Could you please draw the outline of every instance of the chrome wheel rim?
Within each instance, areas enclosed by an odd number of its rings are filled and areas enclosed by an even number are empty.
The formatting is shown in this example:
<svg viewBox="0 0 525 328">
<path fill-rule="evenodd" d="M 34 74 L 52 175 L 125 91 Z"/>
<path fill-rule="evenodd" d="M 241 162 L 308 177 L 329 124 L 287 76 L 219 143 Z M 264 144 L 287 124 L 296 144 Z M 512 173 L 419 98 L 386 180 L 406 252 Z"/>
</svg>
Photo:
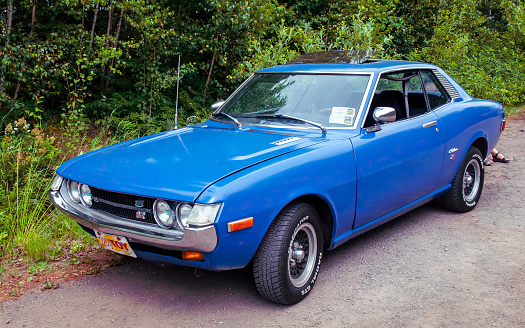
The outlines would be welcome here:
<svg viewBox="0 0 525 328">
<path fill-rule="evenodd" d="M 471 159 L 467 165 L 465 169 L 463 180 L 463 199 L 467 202 L 473 201 L 477 194 L 479 189 L 480 183 L 480 174 L 481 170 L 480 163 L 475 159 Z"/>
<path fill-rule="evenodd" d="M 306 222 L 301 224 L 295 231 L 292 237 L 288 252 L 288 272 L 289 278 L 293 286 L 297 288 L 304 286 L 311 276 L 315 266 L 315 257 L 317 253 L 317 238 L 314 227 L 309 223 Z"/>
</svg>

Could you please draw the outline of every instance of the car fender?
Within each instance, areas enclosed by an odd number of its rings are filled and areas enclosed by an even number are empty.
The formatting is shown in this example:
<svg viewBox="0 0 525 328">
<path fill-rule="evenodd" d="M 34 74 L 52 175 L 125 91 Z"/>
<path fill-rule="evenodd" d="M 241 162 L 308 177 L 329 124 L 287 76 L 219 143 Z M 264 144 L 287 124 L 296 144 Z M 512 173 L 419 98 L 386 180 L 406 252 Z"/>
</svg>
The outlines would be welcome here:
<svg viewBox="0 0 525 328">
<path fill-rule="evenodd" d="M 214 251 L 207 254 L 211 267 L 220 270 L 242 268 L 251 260 L 271 223 L 288 204 L 305 195 L 313 195 L 326 201 L 332 213 L 333 221 L 333 229 L 332 236 L 351 230 L 355 214 L 356 176 L 355 160 L 352 145 L 348 139 L 327 141 L 274 158 L 231 175 L 213 184 L 200 195 L 197 202 L 202 203 L 222 203 L 222 208 L 215 223 L 218 236 L 218 245 Z M 253 227 L 233 232 L 228 232 L 228 222 L 253 217 Z"/>
<path fill-rule="evenodd" d="M 446 140 L 444 161 L 441 176 L 437 186 L 438 189 L 443 187 L 451 183 L 464 157 L 468 150 L 477 140 L 481 138 L 485 141 L 481 151 L 485 155 L 497 145 L 501 132 L 501 123 L 504 118 L 503 109 L 499 103 L 491 101 L 485 101 L 480 104 L 479 100 L 470 102 L 465 105 L 453 103 L 435 111 L 440 118 L 444 131 Z"/>
</svg>

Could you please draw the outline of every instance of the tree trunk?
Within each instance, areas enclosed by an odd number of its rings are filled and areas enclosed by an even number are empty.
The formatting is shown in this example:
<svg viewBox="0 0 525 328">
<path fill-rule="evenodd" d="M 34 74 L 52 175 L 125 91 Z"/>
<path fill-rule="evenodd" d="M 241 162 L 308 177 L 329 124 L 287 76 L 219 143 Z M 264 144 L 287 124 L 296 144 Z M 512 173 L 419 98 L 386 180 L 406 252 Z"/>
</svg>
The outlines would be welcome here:
<svg viewBox="0 0 525 328">
<path fill-rule="evenodd" d="M 91 37 L 89 46 L 88 57 L 88 59 L 91 53 L 94 37 L 94 32 L 96 24 L 96 22 L 98 14 L 99 6 L 99 1 L 97 1 L 95 7 L 95 12 L 93 21 L 92 26 L 91 33 Z"/>
<path fill-rule="evenodd" d="M 31 41 L 32 39 L 34 28 L 35 19 L 36 11 L 36 0 L 34 0 L 33 4 L 32 13 L 31 25 L 30 36 L 29 40 Z M 22 78 L 19 76 L 17 83 L 17 85 L 14 96 L 13 95 L 13 100 L 16 100 L 18 96 L 21 84 L 21 82 Z M 21 76 L 23 74 L 24 68 L 24 64 L 22 61 L 21 65 L 20 74 Z"/>
<path fill-rule="evenodd" d="M 216 39 L 215 39 L 217 44 L 215 46 L 209 71 L 203 95 L 203 103 L 205 102 L 206 98 L 207 91 L 208 87 L 211 77 L 215 60 L 217 47 L 218 42 L 219 38 L 219 32 L 217 32 Z"/>
<path fill-rule="evenodd" d="M 330 17 L 332 8 L 333 0 L 330 1 L 328 16 L 327 28 L 326 32 L 325 45 L 325 49 L 323 50 L 328 50 L 328 40 L 330 28 Z"/>
<path fill-rule="evenodd" d="M 119 37 L 123 15 L 123 9 L 121 9 L 119 20 L 117 26 L 117 28 L 115 40 L 113 44 L 113 48 L 116 49 L 118 44 Z M 108 72 L 107 74 L 108 76 L 106 82 L 106 90 L 109 86 L 110 80 L 109 76 L 111 75 L 111 69 L 113 68 L 114 64 L 114 57 L 112 57 L 108 68 Z"/>
<path fill-rule="evenodd" d="M 105 50 L 107 50 L 109 43 L 110 34 L 111 30 L 112 20 L 113 7 L 110 0 L 108 2 L 109 9 L 108 14 L 108 19 L 106 37 L 106 43 Z M 106 90 L 105 91 L 106 82 L 104 79 L 103 75 L 101 77 L 101 85 L 100 85 L 102 94 L 105 94 Z M 102 64 L 101 71 L 103 73 L 106 71 L 105 64 Z"/>
<path fill-rule="evenodd" d="M 7 58 L 9 43 L 9 37 L 11 33 L 12 28 L 12 24 L 13 8 L 12 0 L 10 0 L 7 7 L 7 23 L 6 40 L 4 56 L 4 62 Z M 5 76 L 6 66 L 4 63 L 2 66 L 2 75 L 0 81 L 0 96 L 1 98 L 4 94 L 4 88 Z M 0 108 L 1 110 L 3 104 L 0 100 Z"/>
<path fill-rule="evenodd" d="M 154 78 L 152 74 L 151 78 L 150 93 L 150 97 L 149 112 L 149 118 L 151 119 L 152 110 L 153 100 L 153 95 L 152 97 L 153 92 Z M 155 47 L 153 50 L 153 65 L 155 64 L 156 54 Z"/>
<path fill-rule="evenodd" d="M 83 5 L 82 8 L 82 22 L 81 20 L 82 29 L 84 28 L 85 12 L 85 5 Z"/>
<path fill-rule="evenodd" d="M 109 4 L 110 8 L 109 6 L 108 19 L 107 30 L 106 37 L 107 35 L 106 42 L 107 43 L 109 43 L 109 37 L 111 29 L 112 21 L 112 14 L 113 8 L 110 2 Z"/>
<path fill-rule="evenodd" d="M 32 38 L 34 30 L 34 25 L 36 13 L 36 0 L 33 0 L 32 17 L 31 21 L 31 25 L 30 38 Z"/>
</svg>

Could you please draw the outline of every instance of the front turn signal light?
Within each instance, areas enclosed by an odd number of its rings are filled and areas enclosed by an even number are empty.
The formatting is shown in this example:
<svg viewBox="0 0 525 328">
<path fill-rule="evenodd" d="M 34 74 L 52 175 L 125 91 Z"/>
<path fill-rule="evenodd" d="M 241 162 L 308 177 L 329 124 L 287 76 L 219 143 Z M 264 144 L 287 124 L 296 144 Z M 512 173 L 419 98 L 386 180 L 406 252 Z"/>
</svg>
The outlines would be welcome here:
<svg viewBox="0 0 525 328">
<path fill-rule="evenodd" d="M 200 252 L 182 252 L 182 259 L 186 261 L 199 261 L 203 262 L 204 260 L 203 254 Z"/>
<path fill-rule="evenodd" d="M 240 230 L 249 228 L 253 226 L 253 217 L 249 217 L 251 218 L 247 218 L 231 222 L 228 223 L 228 232 L 232 232 Z"/>
</svg>

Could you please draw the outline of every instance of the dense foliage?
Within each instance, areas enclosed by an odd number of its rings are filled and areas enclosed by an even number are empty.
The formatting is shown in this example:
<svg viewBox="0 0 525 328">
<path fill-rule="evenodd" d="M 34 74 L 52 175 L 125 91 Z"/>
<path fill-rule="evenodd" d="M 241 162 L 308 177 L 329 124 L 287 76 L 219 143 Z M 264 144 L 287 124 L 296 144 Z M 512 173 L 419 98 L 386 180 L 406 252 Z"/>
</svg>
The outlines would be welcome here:
<svg viewBox="0 0 525 328">
<path fill-rule="evenodd" d="M 0 17 L 1 35 L 0 128 L 4 129 L 8 121 L 24 117 L 44 122 L 62 115 L 86 116 L 92 120 L 109 120 L 127 116 L 143 124 L 152 119 L 163 130 L 174 124 L 178 55 L 182 58 L 180 104 L 182 123 L 202 120 L 208 113 L 208 105 L 218 99 L 227 97 L 242 79 L 261 67 L 284 63 L 302 53 L 330 49 L 376 49 L 381 57 L 407 58 L 440 64 L 476 96 L 490 98 L 509 104 L 525 101 L 524 63 L 525 31 L 523 26 L 524 4 L 516 0 L 473 0 L 461 1 L 411 0 L 403 2 L 396 0 L 362 0 L 352 1 L 330 0 L 243 0 L 119 0 L 1 0 L 2 10 Z"/>
<path fill-rule="evenodd" d="M 0 0 L 0 137 L 1 145 L 0 168 L 0 247 L 12 250 L 19 246 L 38 257 L 32 247 L 41 241 L 29 242 L 29 235 L 42 235 L 42 231 L 31 228 L 54 217 L 47 204 L 41 200 L 53 175 L 53 169 L 67 158 L 100 146 L 172 128 L 177 108 L 179 126 L 203 121 L 210 114 L 209 105 L 219 99 L 227 97 L 243 79 L 262 67 L 286 63 L 302 53 L 333 49 L 374 49 L 380 58 L 409 59 L 434 63 L 442 67 L 476 97 L 498 100 L 506 105 L 525 103 L 525 3 L 521 0 L 406 0 L 145 0 Z M 181 59 L 179 103 L 176 107 L 179 55 Z"/>
</svg>

